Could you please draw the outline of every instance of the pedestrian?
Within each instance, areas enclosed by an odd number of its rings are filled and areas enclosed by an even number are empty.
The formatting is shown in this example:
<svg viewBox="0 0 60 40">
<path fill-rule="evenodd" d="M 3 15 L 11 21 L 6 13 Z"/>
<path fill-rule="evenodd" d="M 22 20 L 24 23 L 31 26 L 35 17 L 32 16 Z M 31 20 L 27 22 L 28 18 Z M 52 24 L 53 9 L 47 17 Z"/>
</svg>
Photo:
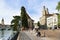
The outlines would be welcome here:
<svg viewBox="0 0 60 40">
<path fill-rule="evenodd" d="M 38 30 L 37 35 L 39 38 L 41 35 L 41 34 Z"/>
<path fill-rule="evenodd" d="M 37 28 L 36 33 L 37 31 L 37 36 L 40 37 L 41 35 L 41 34 L 38 30 Z"/>
</svg>

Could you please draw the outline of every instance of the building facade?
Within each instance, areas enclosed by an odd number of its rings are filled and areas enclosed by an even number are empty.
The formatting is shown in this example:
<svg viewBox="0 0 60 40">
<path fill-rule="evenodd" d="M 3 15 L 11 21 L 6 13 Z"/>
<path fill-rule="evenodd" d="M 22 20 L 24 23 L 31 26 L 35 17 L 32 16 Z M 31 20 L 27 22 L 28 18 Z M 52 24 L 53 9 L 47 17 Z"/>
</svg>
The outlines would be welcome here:
<svg viewBox="0 0 60 40">
<path fill-rule="evenodd" d="M 59 15 L 55 14 L 54 15 L 47 18 L 47 25 L 48 29 L 57 29 L 58 27 L 58 16 Z"/>
<path fill-rule="evenodd" d="M 4 19 L 2 18 L 0 26 L 0 29 L 4 29 L 11 28 L 11 26 L 9 25 L 4 24 Z"/>
<path fill-rule="evenodd" d="M 27 13 L 26 14 L 28 21 L 28 25 L 29 29 L 33 29 L 34 27 L 34 20 L 32 19 L 31 18 Z"/>
<path fill-rule="evenodd" d="M 59 13 L 54 13 L 50 14 L 47 7 L 46 9 L 45 6 L 43 6 L 42 17 L 40 17 L 40 21 L 41 27 L 42 29 L 46 29 L 50 26 L 48 26 L 49 22 L 47 22 L 52 20 L 53 21 L 56 19 L 57 20 L 58 20 L 58 16 L 57 18 L 58 14 Z M 50 27 L 52 25 L 52 24 L 51 23 Z M 58 21 L 55 22 L 59 23 L 58 22 Z M 54 21 L 53 23 L 55 25 Z M 59 24 L 56 24 L 56 26 L 57 25 Z M 54 26 L 52 26 L 52 27 L 53 27 Z M 54 18 L 55 18 L 55 19 L 54 19 Z"/>
<path fill-rule="evenodd" d="M 34 28 L 37 29 L 40 27 L 36 24 L 38 23 L 34 23 Z"/>
</svg>

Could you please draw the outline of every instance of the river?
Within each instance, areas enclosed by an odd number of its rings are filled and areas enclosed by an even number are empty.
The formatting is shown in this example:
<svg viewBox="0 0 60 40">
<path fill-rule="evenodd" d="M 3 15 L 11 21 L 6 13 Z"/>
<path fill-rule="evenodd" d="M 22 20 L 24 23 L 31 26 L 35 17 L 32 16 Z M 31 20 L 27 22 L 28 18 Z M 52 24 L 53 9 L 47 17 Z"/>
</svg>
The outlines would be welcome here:
<svg viewBox="0 0 60 40">
<path fill-rule="evenodd" d="M 14 34 L 14 31 L 10 29 L 8 30 L 2 30 L 4 31 L 0 30 L 0 40 L 6 40 L 10 39 L 14 36 L 13 32 Z"/>
</svg>

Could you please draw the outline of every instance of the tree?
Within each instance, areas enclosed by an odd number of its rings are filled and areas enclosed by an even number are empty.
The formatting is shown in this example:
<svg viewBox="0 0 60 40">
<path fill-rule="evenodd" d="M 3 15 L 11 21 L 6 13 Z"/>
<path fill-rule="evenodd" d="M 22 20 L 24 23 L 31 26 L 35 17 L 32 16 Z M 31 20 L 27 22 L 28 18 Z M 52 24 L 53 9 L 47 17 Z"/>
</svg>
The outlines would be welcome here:
<svg viewBox="0 0 60 40">
<path fill-rule="evenodd" d="M 60 13 L 58 16 L 58 26 L 60 29 Z"/>
<path fill-rule="evenodd" d="M 21 15 L 22 27 L 27 28 L 28 28 L 28 21 L 25 8 L 22 6 L 21 9 Z"/>
<path fill-rule="evenodd" d="M 39 27 L 40 30 L 40 25 L 39 20 L 37 24 Z"/>
<path fill-rule="evenodd" d="M 56 9 L 60 12 L 60 1 L 59 1 L 57 6 Z M 60 14 L 58 16 L 58 26 L 60 29 Z"/>
<path fill-rule="evenodd" d="M 17 31 L 17 27 L 19 26 L 19 22 L 21 19 L 21 17 L 19 16 L 13 16 L 14 19 L 11 21 L 11 25 L 14 31 Z"/>
<path fill-rule="evenodd" d="M 57 6 L 56 8 L 60 13 L 60 1 L 59 1 Z"/>
</svg>

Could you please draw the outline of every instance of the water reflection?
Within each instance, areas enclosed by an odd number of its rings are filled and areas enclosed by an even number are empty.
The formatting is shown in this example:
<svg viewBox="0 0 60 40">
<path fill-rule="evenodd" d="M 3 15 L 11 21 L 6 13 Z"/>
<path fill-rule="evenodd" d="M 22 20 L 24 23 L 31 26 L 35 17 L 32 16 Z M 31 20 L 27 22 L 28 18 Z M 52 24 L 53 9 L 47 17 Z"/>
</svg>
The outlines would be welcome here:
<svg viewBox="0 0 60 40">
<path fill-rule="evenodd" d="M 10 38 L 14 36 L 14 31 L 10 28 L 5 28 L 7 29 L 0 29 L 0 40 L 8 40 L 9 38 L 12 39 Z"/>
</svg>

